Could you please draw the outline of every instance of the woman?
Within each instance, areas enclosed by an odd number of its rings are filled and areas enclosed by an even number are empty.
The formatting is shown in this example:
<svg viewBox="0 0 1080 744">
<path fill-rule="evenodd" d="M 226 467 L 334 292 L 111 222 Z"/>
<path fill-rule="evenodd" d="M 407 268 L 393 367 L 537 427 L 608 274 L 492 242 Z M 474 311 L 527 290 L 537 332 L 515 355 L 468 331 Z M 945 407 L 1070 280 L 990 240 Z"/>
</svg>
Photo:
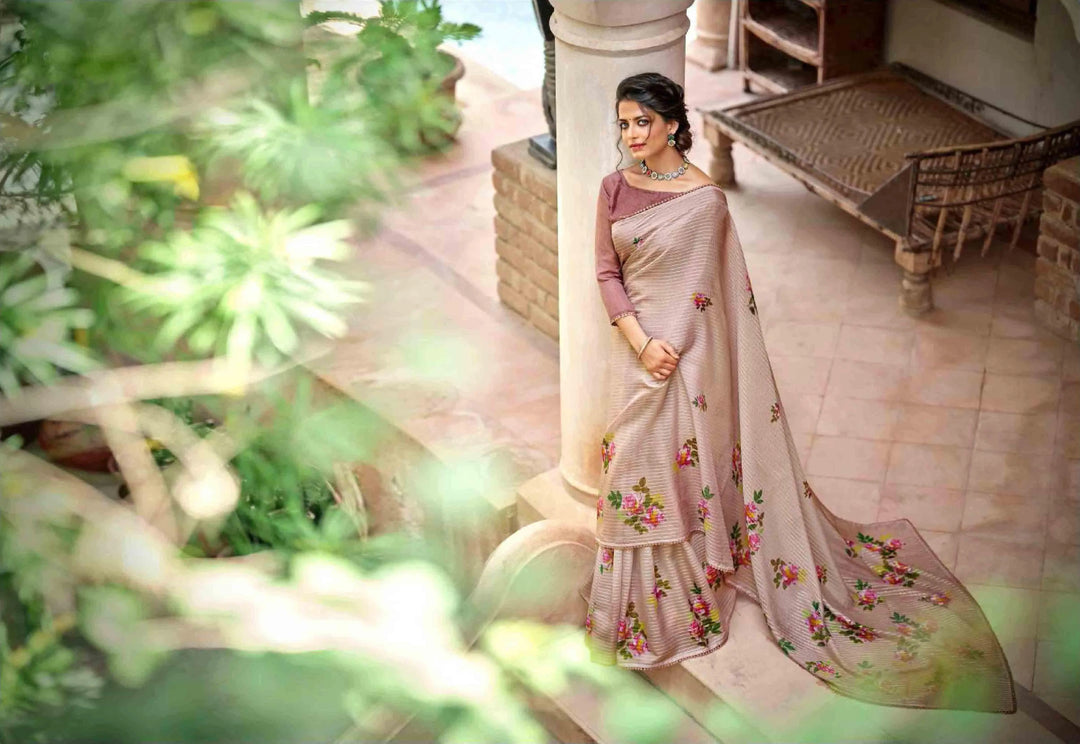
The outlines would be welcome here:
<svg viewBox="0 0 1080 744">
<path fill-rule="evenodd" d="M 596 264 L 601 294 L 613 326 L 610 387 L 597 510 L 599 544 L 585 624 L 594 660 L 635 669 L 660 667 L 713 651 L 725 642 L 737 591 L 759 603 L 781 652 L 839 692 L 878 704 L 1014 712 L 1015 696 L 1007 662 L 979 607 L 906 520 L 860 525 L 838 518 L 821 504 L 802 472 L 765 349 L 750 281 L 723 191 L 685 157 L 692 143 L 682 88 L 661 74 L 647 73 L 623 79 L 616 92 L 616 113 L 622 141 L 640 163 L 603 178 L 597 205 Z"/>
</svg>

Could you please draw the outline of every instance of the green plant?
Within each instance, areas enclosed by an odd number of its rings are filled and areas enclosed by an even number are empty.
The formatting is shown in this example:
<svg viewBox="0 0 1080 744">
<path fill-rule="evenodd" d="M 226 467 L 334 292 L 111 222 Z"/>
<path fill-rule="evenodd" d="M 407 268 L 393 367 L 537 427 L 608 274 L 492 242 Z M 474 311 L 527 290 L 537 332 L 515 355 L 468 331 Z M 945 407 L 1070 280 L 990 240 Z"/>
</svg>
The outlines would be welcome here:
<svg viewBox="0 0 1080 744">
<path fill-rule="evenodd" d="M 64 372 L 86 373 L 97 366 L 93 355 L 72 341 L 73 330 L 89 328 L 93 321 L 93 313 L 77 306 L 78 295 L 64 284 L 57 269 L 47 272 L 33 251 L 0 253 L 0 392 L 9 397 L 18 396 L 21 384 L 53 382 Z"/>
<path fill-rule="evenodd" d="M 62 279 L 35 268 L 29 253 L 0 254 L 0 365 L 18 400 L 0 399 L 0 425 L 53 416 L 100 425 L 130 493 L 120 500 L 7 441 L 0 454 L 0 742 L 332 741 L 349 720 L 365 738 L 383 737 L 395 719 L 409 714 L 446 741 L 533 742 L 546 738 L 512 680 L 507 656 L 531 642 L 525 633 L 504 634 L 498 650 L 471 651 L 466 609 L 441 532 L 452 517 L 442 514 L 417 535 L 405 530 L 371 536 L 356 484 L 342 475 L 355 462 L 377 465 L 385 450 L 371 421 L 355 405 L 327 406 L 300 362 L 319 351 L 320 339 L 344 334 L 351 305 L 366 298 L 349 275 L 357 240 L 395 194 L 397 173 L 442 142 L 455 123 L 456 108 L 440 87 L 450 62 L 437 45 L 476 34 L 475 27 L 442 23 L 438 2 L 386 2 L 327 67 L 318 96 L 308 89 L 301 38 L 308 23 L 287 0 L 100 0 L 94 3 L 13 0 L 4 4 L 21 23 L 13 51 L 0 66 L 14 92 L 0 101 L 20 124 L 5 128 L 3 171 L 26 187 L 25 200 L 68 204 L 69 230 L 51 234 L 43 253 L 74 270 Z M 277 716 L 272 727 L 245 708 L 266 689 L 243 660 L 269 659 L 269 668 L 309 667 L 309 678 L 333 679 L 328 728 L 314 734 L 305 716 Z M 452 492 L 454 511 L 468 513 L 488 483 L 469 469 L 429 486 Z M 69 338 L 87 324 L 97 369 Z M 215 659 L 209 675 L 179 661 L 198 651 Z M 263 709 L 297 695 L 282 683 Z M 550 692 L 556 670 L 528 683 Z M 196 695 L 215 692 L 213 718 Z M 27 343 L 48 327 L 52 345 Z"/>
</svg>

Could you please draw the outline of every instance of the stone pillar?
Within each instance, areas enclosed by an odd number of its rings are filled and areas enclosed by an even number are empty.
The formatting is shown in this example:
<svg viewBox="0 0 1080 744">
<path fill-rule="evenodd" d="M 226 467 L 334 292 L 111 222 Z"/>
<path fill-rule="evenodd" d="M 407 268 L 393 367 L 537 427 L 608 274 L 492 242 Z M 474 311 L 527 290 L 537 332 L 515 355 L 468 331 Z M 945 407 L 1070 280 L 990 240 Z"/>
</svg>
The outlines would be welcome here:
<svg viewBox="0 0 1080 744">
<path fill-rule="evenodd" d="M 662 73 L 682 84 L 685 70 L 685 36 L 690 24 L 685 12 L 693 0 L 556 0 L 551 26 L 556 39 L 557 129 L 560 135 L 558 181 L 558 260 L 561 420 L 561 476 L 583 501 L 595 504 L 600 468 L 600 444 L 603 432 L 608 377 L 607 358 L 612 335 L 596 284 L 594 261 L 595 208 L 600 180 L 618 165 L 618 131 L 615 124 L 614 93 L 619 81 L 629 75 L 650 70 Z M 627 154 L 623 166 L 632 162 Z"/>
<path fill-rule="evenodd" d="M 1040 221 L 1040 235 L 1038 239 L 1034 309 L 1039 321 L 1056 333 L 1073 340 L 1080 341 L 1080 157 L 1063 161 L 1047 169 L 1044 176 L 1043 211 Z"/>
<path fill-rule="evenodd" d="M 726 67 L 728 58 L 732 0 L 696 0 L 696 37 L 687 49 L 687 59 L 709 71 L 715 71 Z"/>
</svg>

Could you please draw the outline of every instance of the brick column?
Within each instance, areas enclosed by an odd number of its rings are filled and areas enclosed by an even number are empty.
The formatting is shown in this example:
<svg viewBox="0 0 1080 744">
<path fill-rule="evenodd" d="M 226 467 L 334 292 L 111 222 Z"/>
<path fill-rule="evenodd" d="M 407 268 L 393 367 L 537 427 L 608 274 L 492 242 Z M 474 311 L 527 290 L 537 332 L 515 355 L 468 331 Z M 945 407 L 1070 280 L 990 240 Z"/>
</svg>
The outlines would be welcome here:
<svg viewBox="0 0 1080 744">
<path fill-rule="evenodd" d="M 558 225 L 557 221 L 556 172 L 546 167 L 528 154 L 528 139 L 495 148 L 492 153 L 495 196 L 496 269 L 498 277 L 498 294 L 503 303 L 525 318 L 529 323 L 554 340 L 558 340 Z"/>
<path fill-rule="evenodd" d="M 1042 323 L 1056 333 L 1072 340 L 1080 341 L 1080 156 L 1058 163 L 1047 170 L 1044 176 L 1043 213 L 1041 217 L 1035 289 L 1035 314 Z"/>
</svg>

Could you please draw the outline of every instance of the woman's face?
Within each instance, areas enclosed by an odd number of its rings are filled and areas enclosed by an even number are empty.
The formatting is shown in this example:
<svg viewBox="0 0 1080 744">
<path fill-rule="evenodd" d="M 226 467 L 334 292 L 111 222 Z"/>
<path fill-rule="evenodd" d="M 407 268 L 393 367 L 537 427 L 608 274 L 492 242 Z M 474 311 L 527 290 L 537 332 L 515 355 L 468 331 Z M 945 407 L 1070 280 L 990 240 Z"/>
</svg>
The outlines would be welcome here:
<svg viewBox="0 0 1080 744">
<path fill-rule="evenodd" d="M 635 101 L 622 100 L 617 105 L 618 124 L 623 142 L 634 157 L 640 160 L 653 159 L 667 148 L 667 138 L 669 133 L 674 133 L 677 129 L 677 122 L 669 122 L 654 111 Z"/>
</svg>

